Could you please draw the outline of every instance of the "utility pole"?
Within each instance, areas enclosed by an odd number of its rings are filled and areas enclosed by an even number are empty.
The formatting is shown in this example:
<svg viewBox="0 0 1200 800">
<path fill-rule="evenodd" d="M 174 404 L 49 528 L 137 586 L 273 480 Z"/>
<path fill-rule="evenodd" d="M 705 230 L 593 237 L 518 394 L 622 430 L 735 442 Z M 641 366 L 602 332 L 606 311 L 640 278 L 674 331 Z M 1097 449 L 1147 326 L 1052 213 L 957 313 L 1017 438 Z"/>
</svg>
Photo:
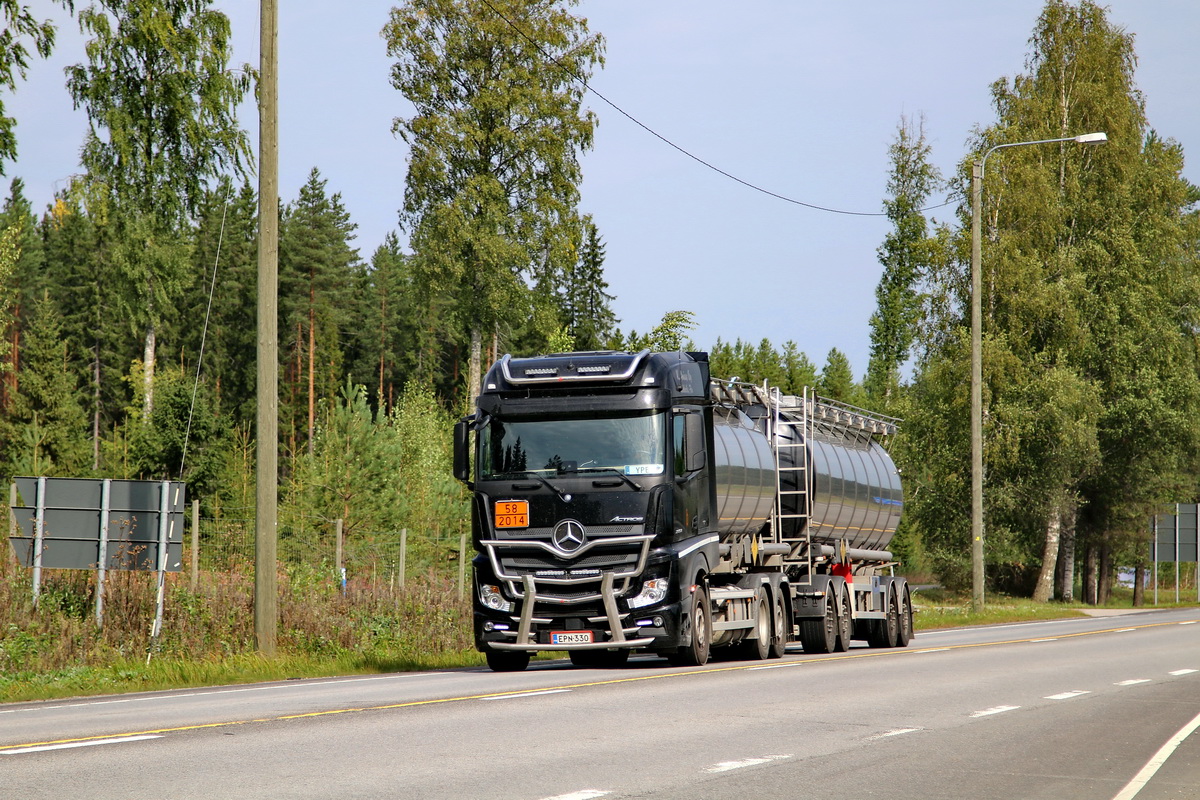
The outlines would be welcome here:
<svg viewBox="0 0 1200 800">
<path fill-rule="evenodd" d="M 260 0 L 259 153 L 259 240 L 257 274 L 257 355 L 255 581 L 254 620 L 256 647 L 262 655 L 272 657 L 276 651 L 278 610 L 277 603 L 278 369 L 278 333 L 277 310 L 278 278 L 278 143 L 277 120 L 277 47 L 278 33 L 277 0 Z"/>
</svg>

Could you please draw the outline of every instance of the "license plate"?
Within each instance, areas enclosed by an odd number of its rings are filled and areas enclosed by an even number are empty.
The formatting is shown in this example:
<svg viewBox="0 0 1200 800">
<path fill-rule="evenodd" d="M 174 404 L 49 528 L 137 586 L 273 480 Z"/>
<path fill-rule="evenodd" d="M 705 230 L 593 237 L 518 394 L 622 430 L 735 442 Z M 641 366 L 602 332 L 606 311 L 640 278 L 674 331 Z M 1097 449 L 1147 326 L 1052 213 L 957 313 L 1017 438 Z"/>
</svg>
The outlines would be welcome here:
<svg viewBox="0 0 1200 800">
<path fill-rule="evenodd" d="M 495 528 L 524 528 L 529 526 L 529 505 L 527 500 L 509 500 L 507 501 L 496 501 L 495 506 Z"/>
<path fill-rule="evenodd" d="M 588 644 L 593 642 L 593 636 L 591 631 L 566 631 L 562 632 L 551 632 L 550 636 L 552 645 Z"/>
</svg>

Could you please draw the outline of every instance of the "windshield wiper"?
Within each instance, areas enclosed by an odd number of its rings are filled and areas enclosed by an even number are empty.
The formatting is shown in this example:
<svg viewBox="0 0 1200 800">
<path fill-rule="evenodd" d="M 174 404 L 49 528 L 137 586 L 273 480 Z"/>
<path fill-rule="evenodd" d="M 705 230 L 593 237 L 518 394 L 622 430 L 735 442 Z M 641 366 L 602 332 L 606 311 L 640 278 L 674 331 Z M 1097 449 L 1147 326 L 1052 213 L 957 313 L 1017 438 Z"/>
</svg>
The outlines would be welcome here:
<svg viewBox="0 0 1200 800">
<path fill-rule="evenodd" d="M 577 470 L 579 472 L 590 472 L 594 471 L 611 472 L 616 475 L 622 480 L 636 491 L 643 491 L 643 487 L 633 481 L 621 471 L 613 467 L 597 466 L 591 466 L 587 467 L 582 467 Z"/>
<path fill-rule="evenodd" d="M 543 485 L 551 490 L 564 502 L 570 502 L 571 496 L 563 491 L 536 472 L 528 471 L 521 472 L 513 472 L 505 474 L 516 476 L 525 476 L 533 478 Z"/>
</svg>

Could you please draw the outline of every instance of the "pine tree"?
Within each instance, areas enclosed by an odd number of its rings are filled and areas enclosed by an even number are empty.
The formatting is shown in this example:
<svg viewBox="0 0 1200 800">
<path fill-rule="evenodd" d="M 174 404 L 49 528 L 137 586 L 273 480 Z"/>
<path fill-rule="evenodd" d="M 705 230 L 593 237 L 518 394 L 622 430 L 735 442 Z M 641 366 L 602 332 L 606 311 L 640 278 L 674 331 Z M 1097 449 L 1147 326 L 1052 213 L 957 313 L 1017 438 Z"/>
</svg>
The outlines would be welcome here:
<svg viewBox="0 0 1200 800">
<path fill-rule="evenodd" d="M 327 195 L 327 182 L 314 167 L 295 202 L 285 209 L 281 223 L 280 248 L 280 337 L 285 343 L 283 373 L 290 387 L 280 409 L 292 417 L 284 430 L 291 428 L 293 441 L 299 441 L 300 430 L 311 454 L 318 398 L 335 396 L 343 375 L 344 349 L 350 330 L 358 328 L 360 316 L 355 312 L 362 293 L 354 291 L 364 273 L 357 250 L 351 245 L 356 227 L 351 221 L 338 193 Z"/>
<path fill-rule="evenodd" d="M 8 448 L 7 459 L 8 474 L 45 475 L 79 475 L 86 467 L 89 455 L 86 443 L 86 419 L 75 382 L 62 330 L 62 323 L 54 303 L 47 292 L 33 305 L 24 339 L 20 392 L 14 399 L 8 421 L 15 434 Z"/>
</svg>

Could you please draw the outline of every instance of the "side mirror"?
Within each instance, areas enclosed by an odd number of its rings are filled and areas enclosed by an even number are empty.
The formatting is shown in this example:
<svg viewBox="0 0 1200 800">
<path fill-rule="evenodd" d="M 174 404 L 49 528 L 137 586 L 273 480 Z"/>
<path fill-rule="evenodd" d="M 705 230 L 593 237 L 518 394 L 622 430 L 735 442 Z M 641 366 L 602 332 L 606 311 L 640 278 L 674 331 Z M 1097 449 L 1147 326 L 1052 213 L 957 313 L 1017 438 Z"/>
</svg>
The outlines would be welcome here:
<svg viewBox="0 0 1200 800">
<path fill-rule="evenodd" d="M 464 483 L 470 484 L 470 430 L 471 424 L 469 420 L 464 419 L 456 423 L 454 427 L 453 448 L 453 473 L 455 478 Z"/>
<path fill-rule="evenodd" d="M 706 465 L 707 457 L 705 445 L 705 438 L 702 415 L 693 413 L 686 416 L 685 429 L 685 469 L 689 472 L 694 472 L 703 469 Z"/>
</svg>

